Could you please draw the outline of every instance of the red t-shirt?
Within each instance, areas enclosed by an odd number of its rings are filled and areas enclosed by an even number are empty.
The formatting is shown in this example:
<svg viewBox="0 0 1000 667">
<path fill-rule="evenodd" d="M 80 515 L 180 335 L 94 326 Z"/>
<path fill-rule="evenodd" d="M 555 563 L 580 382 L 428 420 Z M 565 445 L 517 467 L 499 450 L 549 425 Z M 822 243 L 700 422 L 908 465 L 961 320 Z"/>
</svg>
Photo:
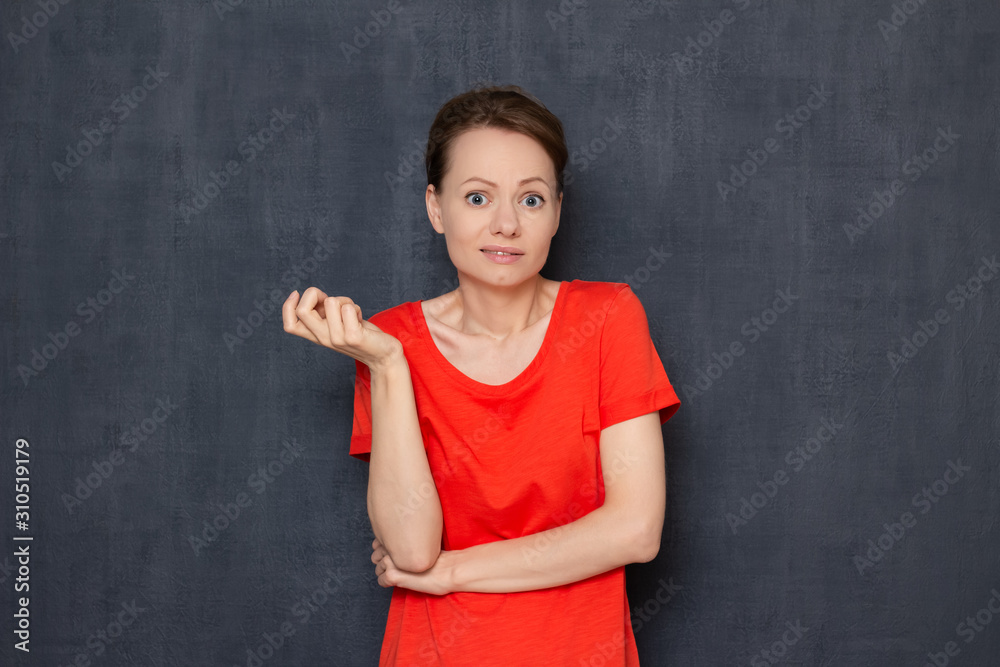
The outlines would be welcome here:
<svg viewBox="0 0 1000 667">
<path fill-rule="evenodd" d="M 443 550 L 457 550 L 488 542 L 525 536 L 572 522 L 604 504 L 604 487 L 599 450 L 601 429 L 657 410 L 663 425 L 681 405 L 652 342 L 643 305 L 626 283 L 575 280 L 561 282 L 542 346 L 529 366 L 513 380 L 498 386 L 472 380 L 450 363 L 433 342 L 419 301 L 402 303 L 367 319 L 402 342 L 410 370 L 421 434 L 443 510 Z M 437 597 L 397 586 L 393 589 L 379 665 L 438 665 L 487 667 L 493 665 L 637 666 L 638 660 L 622 566 L 581 581 L 540 590 L 506 593 L 456 592 Z M 355 406 L 350 455 L 367 462 L 371 448 L 370 372 L 366 364 L 356 361 Z"/>
</svg>

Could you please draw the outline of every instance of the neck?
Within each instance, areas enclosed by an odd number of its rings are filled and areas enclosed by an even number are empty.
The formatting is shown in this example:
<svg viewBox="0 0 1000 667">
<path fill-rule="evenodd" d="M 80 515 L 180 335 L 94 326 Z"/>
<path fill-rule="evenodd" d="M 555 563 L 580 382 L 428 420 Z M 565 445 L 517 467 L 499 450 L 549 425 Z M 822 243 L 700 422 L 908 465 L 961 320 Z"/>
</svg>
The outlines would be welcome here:
<svg viewBox="0 0 1000 667">
<path fill-rule="evenodd" d="M 459 323 L 460 330 L 469 335 L 484 335 L 501 341 L 524 330 L 542 318 L 547 313 L 543 290 L 545 282 L 539 274 L 521 284 L 507 287 L 491 285 L 460 279 L 460 286 L 456 291 L 456 298 L 462 313 Z"/>
</svg>

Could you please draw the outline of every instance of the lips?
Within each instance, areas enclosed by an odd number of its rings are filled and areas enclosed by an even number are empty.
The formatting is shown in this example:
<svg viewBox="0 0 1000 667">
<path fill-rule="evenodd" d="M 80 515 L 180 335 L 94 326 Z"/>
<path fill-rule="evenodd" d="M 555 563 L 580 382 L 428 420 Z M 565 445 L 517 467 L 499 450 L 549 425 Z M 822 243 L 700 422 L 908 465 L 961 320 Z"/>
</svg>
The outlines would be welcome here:
<svg viewBox="0 0 1000 667">
<path fill-rule="evenodd" d="M 514 247 L 494 245 L 489 245 L 481 248 L 481 251 L 496 254 L 501 253 L 505 253 L 509 255 L 524 255 L 523 251 L 518 248 Z"/>
</svg>

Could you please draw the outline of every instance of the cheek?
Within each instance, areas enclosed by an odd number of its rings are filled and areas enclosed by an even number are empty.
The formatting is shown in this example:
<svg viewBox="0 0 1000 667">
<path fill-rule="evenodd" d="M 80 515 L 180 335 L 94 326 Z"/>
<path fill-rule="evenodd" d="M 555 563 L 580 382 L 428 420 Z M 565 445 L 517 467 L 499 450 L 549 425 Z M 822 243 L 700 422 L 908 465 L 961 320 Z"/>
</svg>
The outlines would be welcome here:
<svg viewBox="0 0 1000 667">
<path fill-rule="evenodd" d="M 446 232 L 445 236 L 449 246 L 458 249 L 475 243 L 482 238 L 483 231 L 481 226 L 477 225 L 474 220 L 463 219 L 461 215 L 453 216 L 449 220 L 445 228 Z"/>
<path fill-rule="evenodd" d="M 449 257 L 454 265 L 460 265 L 468 263 L 474 260 L 474 255 L 479 253 L 478 248 L 474 245 L 476 241 L 472 238 L 465 238 L 456 233 L 450 231 L 446 238 L 446 246 Z"/>
</svg>

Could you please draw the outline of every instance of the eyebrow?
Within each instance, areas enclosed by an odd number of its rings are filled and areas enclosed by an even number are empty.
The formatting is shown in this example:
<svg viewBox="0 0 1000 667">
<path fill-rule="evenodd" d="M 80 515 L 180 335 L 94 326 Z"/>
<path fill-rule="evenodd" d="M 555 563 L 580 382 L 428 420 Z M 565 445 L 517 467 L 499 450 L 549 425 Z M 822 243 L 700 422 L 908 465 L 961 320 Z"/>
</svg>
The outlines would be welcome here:
<svg viewBox="0 0 1000 667">
<path fill-rule="evenodd" d="M 523 179 L 517 183 L 518 187 L 522 186 L 527 183 L 534 181 L 540 181 L 548 187 L 549 185 L 543 178 L 536 176 Z M 495 183 L 480 177 L 471 177 L 461 184 L 461 186 L 470 181 L 477 180 L 487 184 L 493 187 L 497 187 L 499 186 Z"/>
</svg>

